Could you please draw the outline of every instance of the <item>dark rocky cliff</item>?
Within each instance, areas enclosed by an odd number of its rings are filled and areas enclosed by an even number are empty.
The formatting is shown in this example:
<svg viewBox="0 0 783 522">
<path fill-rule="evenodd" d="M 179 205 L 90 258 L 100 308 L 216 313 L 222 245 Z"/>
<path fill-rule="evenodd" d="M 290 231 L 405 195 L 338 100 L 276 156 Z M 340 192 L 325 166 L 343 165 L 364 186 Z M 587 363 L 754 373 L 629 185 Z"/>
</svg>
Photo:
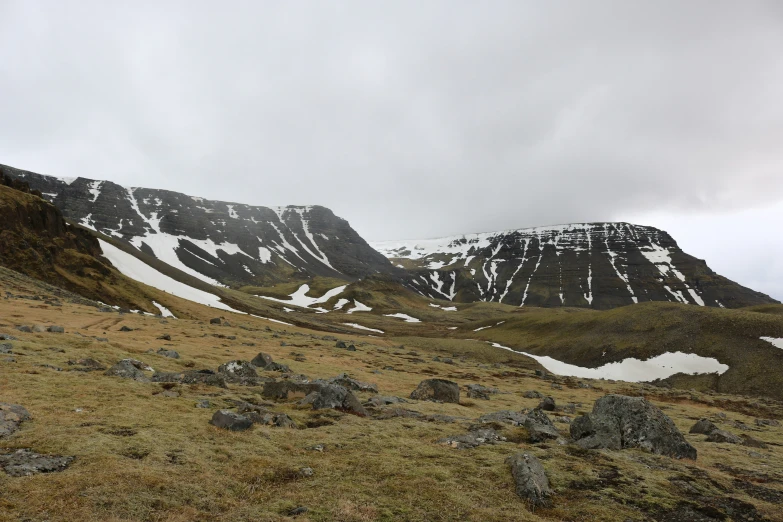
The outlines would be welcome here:
<svg viewBox="0 0 783 522">
<path fill-rule="evenodd" d="M 608 309 L 644 301 L 668 301 L 707 306 L 734 308 L 776 302 L 768 296 L 741 286 L 713 272 L 704 261 L 684 253 L 669 234 L 656 228 L 625 223 L 590 223 L 535 228 L 493 233 L 477 234 L 430 240 L 375 243 L 373 246 L 412 273 L 407 286 L 426 296 L 463 302 L 491 301 L 520 306 L 572 306 Z"/>
<path fill-rule="evenodd" d="M 12 178 L 23 180 L 62 210 L 64 216 L 84 226 L 115 237 L 181 270 L 208 282 L 237 286 L 246 285 L 269 285 L 295 278 L 326 276 L 351 281 L 374 273 L 388 273 L 396 271 L 386 258 L 371 248 L 351 227 L 347 221 L 334 215 L 329 209 L 318 206 L 293 206 L 272 208 L 214 201 L 165 190 L 123 187 L 109 181 L 97 181 L 84 178 L 62 179 L 0 165 L 0 171 Z"/>
</svg>

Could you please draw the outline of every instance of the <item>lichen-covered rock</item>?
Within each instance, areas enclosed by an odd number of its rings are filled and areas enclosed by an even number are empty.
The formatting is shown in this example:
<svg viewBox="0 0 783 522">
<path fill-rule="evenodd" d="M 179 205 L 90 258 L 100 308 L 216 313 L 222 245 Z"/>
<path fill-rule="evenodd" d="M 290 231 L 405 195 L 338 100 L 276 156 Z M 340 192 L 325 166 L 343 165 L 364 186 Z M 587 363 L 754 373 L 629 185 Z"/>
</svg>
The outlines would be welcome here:
<svg viewBox="0 0 783 522">
<path fill-rule="evenodd" d="M 496 423 L 509 424 L 513 426 L 523 426 L 528 417 L 525 414 L 508 410 L 504 410 L 483 415 L 477 419 L 477 422 L 482 424 L 489 423 Z"/>
<path fill-rule="evenodd" d="M 426 400 L 449 403 L 459 403 L 459 385 L 455 382 L 442 379 L 428 379 L 421 382 L 415 390 L 411 393 L 410 398 L 418 400 Z"/>
<path fill-rule="evenodd" d="M 75 458 L 71 457 L 38 454 L 28 449 L 20 449 L 10 454 L 0 455 L 0 467 L 10 476 L 17 477 L 33 475 L 39 473 L 46 473 L 60 471 L 64 470 Z"/>
<path fill-rule="evenodd" d="M 7 436 L 15 432 L 23 421 L 29 420 L 31 417 L 30 413 L 22 406 L 8 403 L 0 403 L 0 438 Z"/>
<path fill-rule="evenodd" d="M 258 383 L 258 375 L 254 366 L 249 361 L 235 360 L 223 364 L 218 367 L 218 372 L 228 383 L 232 383 L 244 385 L 254 385 Z"/>
<path fill-rule="evenodd" d="M 541 409 L 535 409 L 527 415 L 523 425 L 527 430 L 529 435 L 530 441 L 535 443 L 542 442 L 546 440 L 558 439 L 560 435 L 550 418 Z"/>
<path fill-rule="evenodd" d="M 149 382 L 150 380 L 141 370 L 149 368 L 139 361 L 132 359 L 123 359 L 108 369 L 105 373 L 105 375 L 131 379 L 141 382 Z"/>
<path fill-rule="evenodd" d="M 448 437 L 438 440 L 438 443 L 450 446 L 459 449 L 469 449 L 486 444 L 494 444 L 498 442 L 503 442 L 507 439 L 503 437 L 492 428 L 479 428 L 470 431 L 466 434 Z"/>
<path fill-rule="evenodd" d="M 514 479 L 516 487 L 516 494 L 528 503 L 532 511 L 539 507 L 547 507 L 551 505 L 551 499 L 552 493 L 547 475 L 541 463 L 535 456 L 528 453 L 518 453 L 507 458 L 506 463 L 510 466 L 512 475 Z"/>
<path fill-rule="evenodd" d="M 703 434 L 707 435 L 719 428 L 712 422 L 707 419 L 700 419 L 689 431 L 689 433 L 694 434 Z"/>
<path fill-rule="evenodd" d="M 300 403 L 300 405 L 312 405 L 313 409 L 324 409 L 329 408 L 344 411 L 366 417 L 368 413 L 355 396 L 348 390 L 344 387 L 332 384 L 322 385 L 315 384 L 319 388 L 307 395 Z"/>
<path fill-rule="evenodd" d="M 688 443 L 669 417 L 656 407 L 643 398 L 617 395 L 608 395 L 596 400 L 592 413 L 577 418 L 572 422 L 570 430 L 572 437 L 578 445 L 586 449 L 602 448 L 615 450 L 638 447 L 656 454 L 679 458 L 696 459 L 697 453 L 696 449 Z"/>
<path fill-rule="evenodd" d="M 260 368 L 264 368 L 274 362 L 272 357 L 268 354 L 260 352 L 251 360 L 251 364 L 256 367 Z"/>
<path fill-rule="evenodd" d="M 219 410 L 214 413 L 209 423 L 219 428 L 231 431 L 243 431 L 249 429 L 252 425 L 252 421 L 245 416 L 227 410 Z"/>
</svg>

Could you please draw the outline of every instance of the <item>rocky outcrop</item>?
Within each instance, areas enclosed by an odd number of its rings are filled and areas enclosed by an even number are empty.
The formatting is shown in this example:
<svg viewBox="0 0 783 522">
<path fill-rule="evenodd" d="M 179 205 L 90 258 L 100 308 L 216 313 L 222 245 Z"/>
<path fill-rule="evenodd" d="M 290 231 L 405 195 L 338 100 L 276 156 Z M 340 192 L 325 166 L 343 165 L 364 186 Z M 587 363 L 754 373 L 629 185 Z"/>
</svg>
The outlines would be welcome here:
<svg viewBox="0 0 783 522">
<path fill-rule="evenodd" d="M 28 476 L 40 473 L 45 473 L 61 471 L 68 467 L 75 458 L 68 456 L 46 455 L 39 454 L 27 449 L 19 449 L 12 453 L 4 455 L 0 455 L 0 468 L 4 470 L 9 476 L 16 477 Z"/>
<path fill-rule="evenodd" d="M 583 223 L 458 236 L 420 241 L 396 241 L 373 243 L 373 247 L 385 255 L 395 264 L 402 263 L 411 273 L 406 285 L 426 297 L 463 302 L 491 301 L 520 306 L 613 308 L 643 301 L 667 301 L 709 306 L 733 308 L 777 302 L 768 296 L 741 286 L 713 272 L 704 261 L 684 253 L 669 234 L 656 228 L 625 223 Z"/>
<path fill-rule="evenodd" d="M 656 454 L 679 458 L 696 459 L 697 453 L 696 449 L 688 443 L 669 417 L 656 407 L 643 398 L 617 395 L 607 395 L 597 400 L 591 413 L 577 418 L 571 423 L 570 432 L 572 437 L 578 445 L 586 449 L 596 449 L 601 448 L 618 450 L 629 448 L 641 448 Z"/>
</svg>

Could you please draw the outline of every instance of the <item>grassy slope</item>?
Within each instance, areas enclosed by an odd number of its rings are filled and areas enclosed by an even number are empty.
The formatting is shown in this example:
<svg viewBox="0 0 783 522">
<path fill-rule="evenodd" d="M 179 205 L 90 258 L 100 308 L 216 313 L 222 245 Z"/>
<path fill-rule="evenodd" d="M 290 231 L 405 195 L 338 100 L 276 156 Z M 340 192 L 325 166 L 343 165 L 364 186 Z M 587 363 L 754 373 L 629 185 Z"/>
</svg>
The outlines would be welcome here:
<svg viewBox="0 0 783 522">
<path fill-rule="evenodd" d="M 311 510 L 296 520 L 328 521 L 417 520 L 425 521 L 590 520 L 636 520 L 693 498 L 677 484 L 684 481 L 704 495 L 736 498 L 754 505 L 771 520 L 780 520 L 779 505 L 753 498 L 737 487 L 737 476 L 756 472 L 763 461 L 764 487 L 783 495 L 783 428 L 765 428 L 752 435 L 775 445 L 758 460 L 745 447 L 704 443 L 700 435 L 686 435 L 700 452 L 697 462 L 678 461 L 637 451 L 579 452 L 568 446 L 527 444 L 524 428 L 505 428 L 502 433 L 513 442 L 461 451 L 436 444 L 438 438 L 464 432 L 473 419 L 487 412 L 536 406 L 537 400 L 522 398 L 522 391 L 534 388 L 553 395 L 560 404 L 579 401 L 584 412 L 605 392 L 656 393 L 655 400 L 684 432 L 696 419 L 726 410 L 728 417 L 721 427 L 733 419 L 752 425 L 750 414 L 783 417 L 783 406 L 773 401 L 750 402 L 731 396 L 671 392 L 642 386 L 596 382 L 593 389 L 575 388 L 569 379 L 557 390 L 519 365 L 491 359 L 498 351 L 483 351 L 484 344 L 458 339 L 437 340 L 414 337 L 381 339 L 356 335 L 339 337 L 358 344 L 358 352 L 346 352 L 321 339 L 321 334 L 226 312 L 235 327 L 220 327 L 196 320 L 162 320 L 135 315 L 101 314 L 90 308 L 68 303 L 61 308 L 51 308 L 34 301 L 0 301 L 0 330 L 21 337 L 14 345 L 16 363 L 0 362 L 0 386 L 5 401 L 25 405 L 35 417 L 1 446 L 77 456 L 76 462 L 65 472 L 26 478 L 10 478 L 0 473 L 0 520 L 167 521 L 289 520 L 285 513 L 299 504 Z M 243 434 L 221 431 L 207 424 L 215 408 L 230 406 L 230 399 L 260 400 L 257 388 L 232 386 L 227 390 L 198 386 L 174 386 L 180 397 L 162 397 L 162 385 L 132 382 L 95 373 L 59 372 L 39 366 L 46 363 L 68 369 L 67 360 L 90 356 L 108 365 L 123 357 L 136 357 L 162 371 L 215 367 L 231 359 L 250 359 L 259 351 L 269 352 L 274 358 L 311 377 L 330 377 L 346 370 L 360 380 L 377 383 L 381 394 L 407 396 L 420 380 L 434 375 L 465 383 L 480 382 L 505 392 L 487 401 L 463 399 L 460 405 L 414 402 L 403 406 L 423 412 L 452 415 L 466 419 L 453 424 L 404 419 L 376 421 L 330 411 L 314 412 L 286 402 L 272 408 L 287 413 L 301 426 L 314 421 L 322 427 L 294 431 L 256 426 Z M 505 457 L 522 449 L 540 456 L 556 492 L 554 507 L 531 514 L 515 495 Z M 37 323 L 66 325 L 67 334 L 19 334 L 12 325 Z M 155 339 L 165 332 L 173 337 L 165 346 L 179 351 L 183 358 L 177 361 L 145 353 L 165 344 Z M 431 356 L 460 351 L 466 355 L 451 364 L 432 362 Z M 304 466 L 314 468 L 314 477 L 297 479 L 294 472 Z M 213 311 L 198 312 L 198 305 L 184 305 L 193 316 L 208 317 Z M 194 408 L 194 402 L 207 397 L 214 405 L 209 409 Z M 217 339 L 209 334 L 237 335 L 236 341 Z M 316 444 L 326 444 L 323 454 L 306 449 Z M 107 336 L 110 343 L 98 343 L 88 336 Z M 295 362 L 293 352 L 305 354 L 306 362 Z M 119 333 L 122 324 L 137 330 Z M 376 371 L 390 365 L 395 371 Z"/>
</svg>

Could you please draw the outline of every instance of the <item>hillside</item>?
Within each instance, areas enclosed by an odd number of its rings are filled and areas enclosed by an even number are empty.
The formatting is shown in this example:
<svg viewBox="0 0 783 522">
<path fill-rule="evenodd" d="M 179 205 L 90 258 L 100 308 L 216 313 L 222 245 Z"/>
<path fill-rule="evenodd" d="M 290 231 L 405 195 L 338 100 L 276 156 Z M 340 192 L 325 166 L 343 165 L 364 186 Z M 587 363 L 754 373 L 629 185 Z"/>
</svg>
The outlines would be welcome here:
<svg viewBox="0 0 783 522">
<path fill-rule="evenodd" d="M 336 216 L 327 208 L 316 206 L 265 207 L 215 201 L 164 190 L 122 187 L 112 182 L 82 178 L 62 179 L 0 165 L 0 171 L 9 177 L 25 181 L 61 210 L 65 217 L 84 226 L 120 240 L 182 271 L 209 283 L 232 286 L 267 285 L 317 276 L 332 277 L 349 281 L 378 272 L 397 272 L 386 259 L 370 247 L 350 226 L 348 222 Z"/>
<path fill-rule="evenodd" d="M 646 301 L 675 302 L 714 307 L 736 308 L 778 302 L 766 295 L 741 286 L 713 272 L 705 262 L 683 252 L 669 234 L 656 228 L 622 223 L 584 223 L 458 236 L 430 240 L 377 242 L 371 245 L 394 263 L 410 272 L 408 286 L 425 296 L 459 302 L 498 302 L 518 306 L 613 308 Z"/>
</svg>

